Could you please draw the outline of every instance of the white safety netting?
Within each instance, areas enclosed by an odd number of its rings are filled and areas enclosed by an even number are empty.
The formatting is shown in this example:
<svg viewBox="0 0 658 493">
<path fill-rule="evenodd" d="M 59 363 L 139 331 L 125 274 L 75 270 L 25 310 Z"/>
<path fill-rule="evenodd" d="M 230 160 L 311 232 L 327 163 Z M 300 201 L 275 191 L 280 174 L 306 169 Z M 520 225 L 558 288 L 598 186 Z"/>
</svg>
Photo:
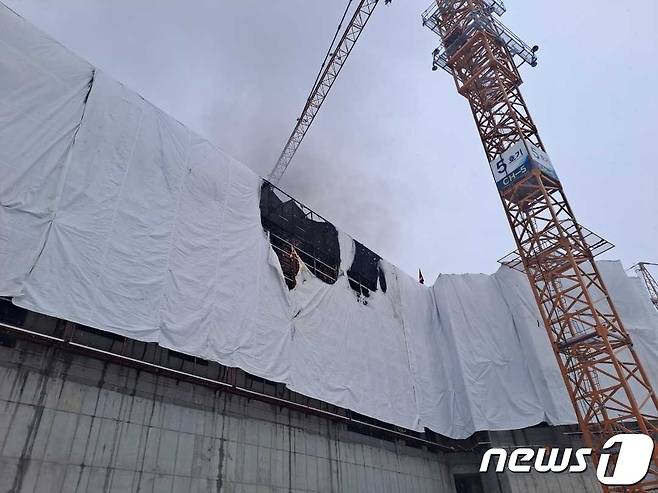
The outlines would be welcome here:
<svg viewBox="0 0 658 493">
<path fill-rule="evenodd" d="M 286 384 L 292 390 L 413 430 L 429 429 L 460 439 L 478 430 L 512 429 L 547 421 L 555 425 L 576 421 L 526 279 L 522 274 L 503 267 L 494 275 L 441 275 L 432 287 L 422 286 L 391 264 L 382 262 L 389 289 L 372 292 L 366 305 L 358 300 L 345 275 L 354 255 L 354 241 L 340 232 L 341 274 L 335 284 L 325 284 L 302 266 L 295 289 L 289 291 L 260 219 L 259 202 L 261 179 L 244 166 L 110 77 L 74 55 L 0 4 L 0 295 L 11 296 L 19 306 L 244 369 L 256 375 Z M 658 318 L 636 278 L 628 278 L 618 262 L 599 264 L 618 308 L 654 382 L 658 382 Z"/>
</svg>

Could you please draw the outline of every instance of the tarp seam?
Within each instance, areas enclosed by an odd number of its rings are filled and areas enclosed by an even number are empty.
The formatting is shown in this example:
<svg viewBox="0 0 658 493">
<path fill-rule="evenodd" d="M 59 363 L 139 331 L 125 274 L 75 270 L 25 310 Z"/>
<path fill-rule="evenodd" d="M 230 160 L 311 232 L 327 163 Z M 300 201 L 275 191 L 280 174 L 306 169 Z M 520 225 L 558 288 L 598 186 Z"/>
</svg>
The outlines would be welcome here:
<svg viewBox="0 0 658 493">
<path fill-rule="evenodd" d="M 92 308 L 96 314 L 97 298 L 101 282 L 105 272 L 107 256 L 110 250 L 111 238 L 112 233 L 115 227 L 117 214 L 119 207 L 115 206 L 113 209 L 112 218 L 105 239 L 105 243 L 97 277 L 99 282 L 96 285 L 92 297 Z M 116 205 L 121 199 L 127 179 L 129 173 L 134 161 L 134 153 L 138 142 L 145 113 L 144 102 L 143 98 L 140 98 L 140 116 L 128 159 L 126 169 L 123 174 L 121 183 L 115 201 Z"/>
<path fill-rule="evenodd" d="M 164 275 L 163 284 L 159 298 L 156 314 L 158 321 L 158 328 L 164 323 L 162 312 L 162 307 L 169 283 L 172 276 L 170 272 L 171 256 L 177 236 L 178 222 L 184 185 L 189 175 L 189 161 L 191 152 L 192 132 L 187 128 L 188 143 L 187 144 L 182 176 L 178 187 L 176 209 L 172 219 L 169 244 L 167 253 L 166 264 L 164 271 Z"/>
<path fill-rule="evenodd" d="M 25 277 L 26 282 L 34 270 L 44 251 L 50 237 L 50 234 L 53 228 L 53 224 L 58 211 L 63 189 L 67 178 L 72 158 L 73 150 L 76 140 L 84 119 L 88 102 L 95 80 L 95 75 L 96 71 L 93 67 L 88 84 L 88 89 L 83 102 L 83 106 L 79 122 L 77 123 L 69 144 L 65 152 L 65 163 L 61 172 L 55 197 L 55 201 L 45 233 L 39 249 L 34 259 L 31 263 L 30 268 Z"/>
</svg>

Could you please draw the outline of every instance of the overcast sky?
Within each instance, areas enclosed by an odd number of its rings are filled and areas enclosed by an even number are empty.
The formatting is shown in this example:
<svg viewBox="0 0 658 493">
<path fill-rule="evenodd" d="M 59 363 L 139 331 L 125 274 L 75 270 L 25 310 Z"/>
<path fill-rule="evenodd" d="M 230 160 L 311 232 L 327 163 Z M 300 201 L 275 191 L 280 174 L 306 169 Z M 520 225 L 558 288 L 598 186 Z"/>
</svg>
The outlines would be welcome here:
<svg viewBox="0 0 658 493">
<path fill-rule="evenodd" d="M 413 275 L 419 266 L 430 281 L 440 273 L 494 272 L 497 260 L 513 249 L 513 242 L 466 100 L 456 93 L 452 80 L 443 71 L 431 72 L 431 52 L 438 43 L 434 35 L 420 25 L 420 15 L 431 0 L 394 0 L 390 6 L 381 1 L 283 180 L 282 187 L 378 253 Z M 275 162 L 300 111 L 347 0 L 1 0 L 52 36 L 263 175 L 267 174 Z M 580 222 L 618 246 L 604 258 L 621 258 L 627 267 L 639 260 L 658 261 L 658 122 L 658 1 L 654 0 L 505 0 L 508 11 L 501 20 L 530 44 L 540 45 L 538 67 L 524 67 L 522 91 Z"/>
</svg>

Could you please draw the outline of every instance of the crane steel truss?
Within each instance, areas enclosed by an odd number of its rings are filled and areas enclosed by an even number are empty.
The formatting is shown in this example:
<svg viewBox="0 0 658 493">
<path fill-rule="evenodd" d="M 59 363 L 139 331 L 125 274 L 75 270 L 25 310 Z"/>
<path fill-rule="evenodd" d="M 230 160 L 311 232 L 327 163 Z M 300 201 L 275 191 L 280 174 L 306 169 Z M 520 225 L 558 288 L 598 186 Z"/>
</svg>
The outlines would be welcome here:
<svg viewBox="0 0 658 493">
<path fill-rule="evenodd" d="M 593 448 L 593 460 L 598 464 L 603 444 L 617 433 L 646 433 L 656 442 L 658 434 L 656 417 L 657 399 L 593 259 L 592 246 L 586 238 L 589 234 L 577 221 L 556 175 L 519 89 L 522 81 L 512 55 L 527 63 L 527 50 L 522 46 L 525 57 L 519 55 L 518 45 L 510 45 L 506 33 L 492 17 L 500 2 L 491 0 L 438 0 L 423 22 L 439 34 L 443 45 L 434 55 L 434 62 L 452 74 L 459 93 L 468 100 L 488 159 L 498 186 L 503 206 L 516 243 L 518 255 L 531 286 L 586 443 Z M 658 447 L 654 447 L 650 470 L 642 483 L 631 487 L 603 487 L 605 491 L 648 491 L 658 487 Z M 618 450 L 604 451 L 611 454 L 609 464 L 616 464 Z"/>
<path fill-rule="evenodd" d="M 285 172 L 304 137 L 342 68 L 356 42 L 371 16 L 379 0 L 361 0 L 340 39 L 335 50 L 330 55 L 328 63 L 313 87 L 300 116 L 268 179 L 272 184 L 277 185 Z"/>
<path fill-rule="evenodd" d="M 658 266 L 658 264 L 654 263 L 646 262 L 640 262 L 635 265 L 636 271 L 641 278 L 644 282 L 649 293 L 650 299 L 656 309 L 658 310 L 658 283 L 651 274 L 648 270 L 646 266 Z"/>
</svg>

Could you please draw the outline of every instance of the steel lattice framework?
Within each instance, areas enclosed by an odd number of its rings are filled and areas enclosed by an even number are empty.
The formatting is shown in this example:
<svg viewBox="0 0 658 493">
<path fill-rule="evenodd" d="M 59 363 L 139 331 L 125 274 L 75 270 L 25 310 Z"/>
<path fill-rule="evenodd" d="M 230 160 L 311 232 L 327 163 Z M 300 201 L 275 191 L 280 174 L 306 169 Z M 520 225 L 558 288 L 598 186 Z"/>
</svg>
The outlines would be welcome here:
<svg viewBox="0 0 658 493">
<path fill-rule="evenodd" d="M 638 274 L 644 282 L 649 293 L 650 299 L 656 309 L 658 310 L 658 283 L 651 274 L 647 268 L 647 266 L 658 266 L 658 264 L 654 263 L 646 262 L 639 262 L 635 267 Z"/>
<path fill-rule="evenodd" d="M 605 242 L 589 242 L 592 234 L 579 225 L 555 173 L 528 160 L 523 173 L 507 176 L 499 187 L 502 203 L 517 246 L 518 261 L 527 275 L 587 445 L 593 448 L 593 460 L 598 464 L 603 444 L 615 434 L 643 432 L 657 439 L 656 417 L 657 399 L 593 259 L 596 249 Z M 519 89 L 522 82 L 514 56 L 527 51 L 523 46 L 511 45 L 498 21 L 492 18 L 501 2 L 490 0 L 438 0 L 429 17 L 423 19 L 441 37 L 442 47 L 434 53 L 435 63 L 453 74 L 458 92 L 468 100 L 488 159 L 496 178 L 496 165 L 501 173 L 508 172 L 504 154 L 519 149 L 509 162 L 525 152 L 529 155 L 548 156 Z M 641 484 L 628 487 L 603 487 L 605 491 L 648 491 L 658 488 L 658 447 L 654 447 L 650 471 Z M 618 450 L 605 450 L 611 454 L 610 464 L 616 463 Z M 521 55 L 521 63 L 529 61 Z"/>
<path fill-rule="evenodd" d="M 330 55 L 326 66 L 316 81 L 307 99 L 306 103 L 286 144 L 268 178 L 271 183 L 277 185 L 285 172 L 292 159 L 342 68 L 377 5 L 380 0 L 361 0 L 356 8 L 335 49 Z"/>
</svg>

